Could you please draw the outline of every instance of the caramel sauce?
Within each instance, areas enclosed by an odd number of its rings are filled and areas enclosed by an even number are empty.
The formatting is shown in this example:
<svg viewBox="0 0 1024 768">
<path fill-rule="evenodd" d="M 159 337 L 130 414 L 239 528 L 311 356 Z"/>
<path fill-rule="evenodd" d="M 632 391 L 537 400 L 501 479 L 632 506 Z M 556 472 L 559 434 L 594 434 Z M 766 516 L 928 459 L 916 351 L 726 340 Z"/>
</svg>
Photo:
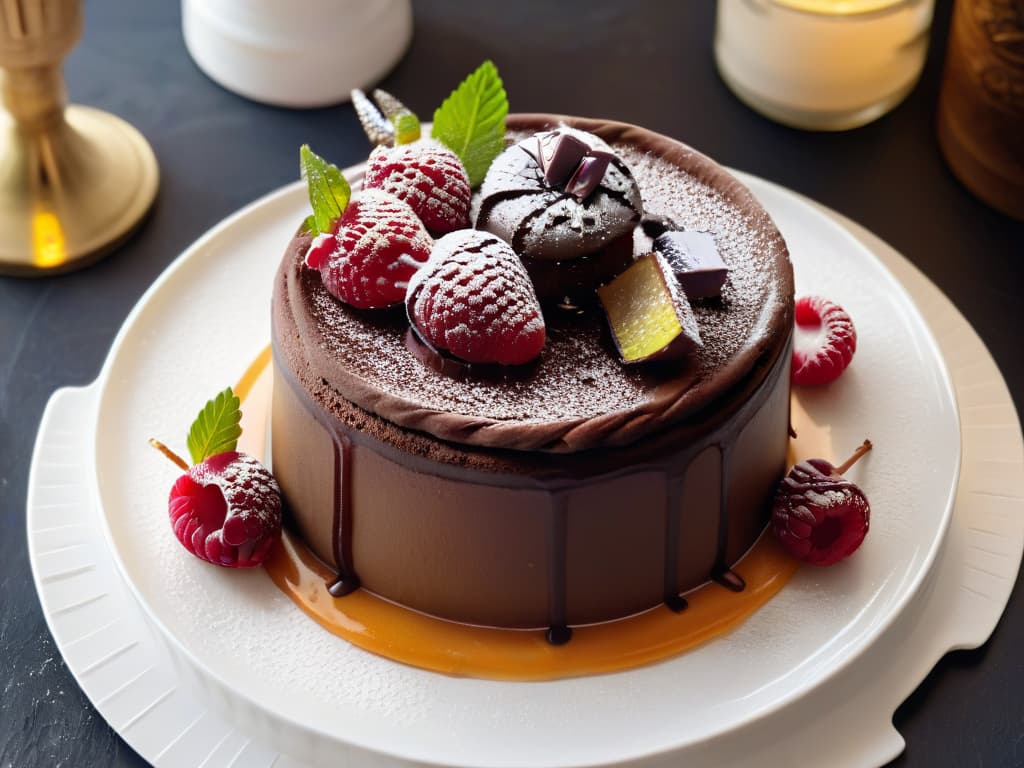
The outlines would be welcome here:
<svg viewBox="0 0 1024 768">
<path fill-rule="evenodd" d="M 663 604 L 642 613 L 616 621 L 572 628 L 572 642 L 558 645 L 548 641 L 548 629 L 512 630 L 466 625 L 439 619 L 400 606 L 361 589 L 337 598 L 328 590 L 338 575 L 286 530 L 264 565 L 270 578 L 299 608 L 328 631 L 370 652 L 416 667 L 448 674 L 499 680 L 545 680 L 625 670 L 671 657 L 728 632 L 766 603 L 786 584 L 800 564 L 780 548 L 770 534 L 763 534 L 733 570 L 747 586 L 740 593 L 713 581 L 685 594 L 686 609 L 678 612 Z M 261 459 L 265 455 L 267 419 L 272 383 L 269 346 L 247 369 L 234 390 L 245 404 L 240 449 Z"/>
</svg>

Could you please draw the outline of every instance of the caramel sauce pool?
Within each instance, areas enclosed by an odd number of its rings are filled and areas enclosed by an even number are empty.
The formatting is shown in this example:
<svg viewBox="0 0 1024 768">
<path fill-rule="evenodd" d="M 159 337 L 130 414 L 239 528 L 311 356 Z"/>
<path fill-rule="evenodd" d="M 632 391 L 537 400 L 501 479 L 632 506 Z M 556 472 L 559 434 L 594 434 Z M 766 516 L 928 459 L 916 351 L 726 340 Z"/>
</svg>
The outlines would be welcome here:
<svg viewBox="0 0 1024 768">
<path fill-rule="evenodd" d="M 498 680 L 535 681 L 619 671 L 669 658 L 731 630 L 761 607 L 784 586 L 800 564 L 781 549 L 770 534 L 763 534 L 733 570 L 744 578 L 747 588 L 738 594 L 712 581 L 684 595 L 690 606 L 678 614 L 663 605 L 618 621 L 574 627 L 572 642 L 556 646 L 546 641 L 546 629 L 516 630 L 471 626 L 438 619 L 397 605 L 362 589 L 337 599 L 326 588 L 336 575 L 296 538 L 286 530 L 264 564 L 267 573 L 276 586 L 305 613 L 330 632 L 366 650 L 412 666 L 448 674 Z M 269 345 L 246 370 L 234 390 L 244 405 L 243 432 L 238 449 L 264 460 L 272 381 Z M 806 429 L 808 425 L 794 400 L 793 421 Z M 831 455 L 828 449 L 810 455 Z"/>
</svg>

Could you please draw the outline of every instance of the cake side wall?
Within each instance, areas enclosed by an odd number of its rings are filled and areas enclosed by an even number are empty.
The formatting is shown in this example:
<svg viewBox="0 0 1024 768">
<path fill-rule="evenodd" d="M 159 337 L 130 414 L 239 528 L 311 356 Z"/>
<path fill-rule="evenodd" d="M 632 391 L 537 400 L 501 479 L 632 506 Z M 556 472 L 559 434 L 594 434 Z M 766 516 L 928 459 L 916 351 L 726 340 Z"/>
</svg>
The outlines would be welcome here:
<svg viewBox="0 0 1024 768">
<path fill-rule="evenodd" d="M 624 466 L 615 474 L 531 485 L 522 475 L 490 474 L 483 483 L 469 470 L 454 478 L 451 465 L 438 465 L 433 473 L 421 455 L 403 459 L 393 446 L 381 446 L 345 426 L 297 388 L 297 381 L 275 369 L 273 432 L 275 466 L 295 525 L 316 554 L 334 567 L 338 495 L 332 491 L 346 480 L 337 476 L 331 441 L 343 433 L 352 442 L 350 476 L 352 567 L 366 589 L 415 610 L 455 621 L 509 627 L 545 627 L 558 612 L 568 625 L 612 620 L 659 605 L 666 596 L 666 571 L 675 571 L 674 591 L 684 592 L 706 582 L 719 565 L 731 566 L 750 547 L 764 528 L 771 492 L 784 469 L 789 421 L 788 355 L 728 420 L 697 443 L 680 446 L 655 467 L 648 461 Z M 722 455 L 726 455 L 728 506 L 724 524 L 720 516 Z M 566 512 L 563 536 L 558 531 L 559 498 Z M 676 506 L 670 488 L 674 478 L 681 482 Z"/>
</svg>

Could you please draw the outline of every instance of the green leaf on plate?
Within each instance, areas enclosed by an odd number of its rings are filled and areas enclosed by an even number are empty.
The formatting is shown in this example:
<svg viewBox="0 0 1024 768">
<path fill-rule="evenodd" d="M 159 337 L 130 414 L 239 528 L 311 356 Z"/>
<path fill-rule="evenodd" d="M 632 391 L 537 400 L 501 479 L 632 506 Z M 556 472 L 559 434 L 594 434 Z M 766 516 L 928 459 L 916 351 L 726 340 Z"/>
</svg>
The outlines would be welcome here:
<svg viewBox="0 0 1024 768">
<path fill-rule="evenodd" d="M 461 83 L 434 113 L 432 136 L 453 150 L 463 162 L 473 188 L 480 184 L 494 159 L 504 148 L 505 122 L 508 111 L 507 96 L 497 69 L 491 61 L 486 61 Z"/>
<path fill-rule="evenodd" d="M 348 203 L 351 196 L 351 188 L 339 169 L 314 153 L 307 144 L 300 148 L 300 162 L 302 178 L 307 182 L 310 202 L 313 210 L 313 223 L 312 234 L 316 235 L 332 231 L 333 224 L 340 218 Z"/>
<path fill-rule="evenodd" d="M 235 450 L 238 438 L 242 432 L 239 422 L 241 418 L 240 399 L 234 395 L 233 390 L 229 387 L 205 404 L 191 427 L 187 439 L 187 446 L 193 463 L 197 464 L 216 454 Z"/>
</svg>

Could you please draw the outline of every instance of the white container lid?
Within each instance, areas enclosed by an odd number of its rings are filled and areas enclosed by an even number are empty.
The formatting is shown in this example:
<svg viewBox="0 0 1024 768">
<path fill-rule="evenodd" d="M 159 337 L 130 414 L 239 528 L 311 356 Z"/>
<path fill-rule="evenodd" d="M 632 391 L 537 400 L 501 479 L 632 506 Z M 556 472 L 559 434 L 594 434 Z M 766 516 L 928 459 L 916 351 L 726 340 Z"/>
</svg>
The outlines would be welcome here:
<svg viewBox="0 0 1024 768">
<path fill-rule="evenodd" d="M 286 3 L 279 0 L 182 0 L 183 31 L 187 48 L 200 69 L 221 86 L 253 100 L 284 107 L 316 107 L 347 101 L 352 88 L 365 88 L 382 78 L 397 62 L 408 47 L 412 34 L 411 0 L 290 0 Z"/>
</svg>

